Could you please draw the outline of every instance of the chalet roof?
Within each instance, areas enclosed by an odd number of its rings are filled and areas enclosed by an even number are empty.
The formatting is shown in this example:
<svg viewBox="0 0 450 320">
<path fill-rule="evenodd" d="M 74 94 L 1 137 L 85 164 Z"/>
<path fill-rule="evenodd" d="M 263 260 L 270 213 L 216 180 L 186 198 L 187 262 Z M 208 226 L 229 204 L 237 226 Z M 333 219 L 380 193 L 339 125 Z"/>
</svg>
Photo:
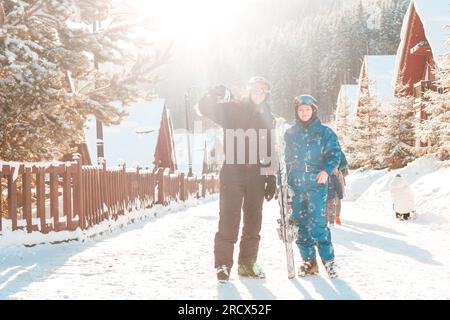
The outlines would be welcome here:
<svg viewBox="0 0 450 320">
<path fill-rule="evenodd" d="M 450 52 L 448 44 L 449 29 L 445 27 L 450 24 L 450 13 L 449 15 L 450 6 L 448 0 L 413 0 L 410 5 L 404 18 L 400 38 L 400 44 L 398 49 L 395 67 L 395 79 L 398 79 L 398 73 L 400 70 L 400 64 L 403 58 L 404 48 L 406 43 L 408 27 L 413 10 L 414 7 L 423 25 L 426 37 L 432 50 L 435 61 L 439 67 L 439 65 L 441 56 Z"/>
<path fill-rule="evenodd" d="M 438 57 L 450 52 L 450 50 L 447 44 L 450 30 L 446 27 L 450 24 L 450 4 L 448 0 L 414 0 L 414 4 L 417 12 L 424 26 L 425 33 L 428 41 L 432 49 L 435 59 L 438 60 Z"/>
</svg>

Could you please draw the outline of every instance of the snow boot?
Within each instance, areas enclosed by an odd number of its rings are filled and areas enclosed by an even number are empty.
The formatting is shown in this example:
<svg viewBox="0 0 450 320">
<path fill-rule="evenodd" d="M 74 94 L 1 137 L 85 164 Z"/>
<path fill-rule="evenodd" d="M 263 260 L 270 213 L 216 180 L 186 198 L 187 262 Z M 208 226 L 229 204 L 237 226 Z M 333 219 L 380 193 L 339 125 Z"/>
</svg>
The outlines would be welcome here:
<svg viewBox="0 0 450 320">
<path fill-rule="evenodd" d="M 225 265 L 223 265 L 216 268 L 216 272 L 217 278 L 219 282 L 224 283 L 228 282 L 230 274 L 230 268 Z"/>
<path fill-rule="evenodd" d="M 327 272 L 327 273 L 330 278 L 334 278 L 338 277 L 337 270 L 337 266 L 333 259 L 329 261 L 323 261 L 323 263 Z"/>
<path fill-rule="evenodd" d="M 335 221 L 337 225 L 341 225 L 341 221 L 339 216 L 336 216 Z"/>
<path fill-rule="evenodd" d="M 304 277 L 308 275 L 315 275 L 319 273 L 317 262 L 315 259 L 313 260 L 307 260 L 302 262 L 299 268 L 298 274 L 300 277 Z"/>
<path fill-rule="evenodd" d="M 249 262 L 251 263 L 240 263 L 238 267 L 238 275 L 240 276 L 254 278 L 260 279 L 264 279 L 265 278 L 265 274 L 262 268 L 257 263 L 253 263 Z"/>
</svg>

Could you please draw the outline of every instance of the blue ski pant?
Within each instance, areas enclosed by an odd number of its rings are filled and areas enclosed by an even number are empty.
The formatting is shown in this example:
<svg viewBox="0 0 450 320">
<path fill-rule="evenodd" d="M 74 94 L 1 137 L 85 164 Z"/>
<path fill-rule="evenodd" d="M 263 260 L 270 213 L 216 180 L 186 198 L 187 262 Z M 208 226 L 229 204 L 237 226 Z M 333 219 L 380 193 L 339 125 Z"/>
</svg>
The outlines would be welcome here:
<svg viewBox="0 0 450 320">
<path fill-rule="evenodd" d="M 321 260 L 328 261 L 334 259 L 334 251 L 331 239 L 331 234 L 330 230 L 327 226 L 326 208 L 327 192 L 326 184 L 314 190 L 302 191 L 296 191 L 292 201 L 293 217 L 298 227 L 298 237 L 296 243 L 299 248 L 301 256 L 303 260 L 312 260 L 316 259 L 316 254 L 315 247 L 317 247 Z"/>
</svg>

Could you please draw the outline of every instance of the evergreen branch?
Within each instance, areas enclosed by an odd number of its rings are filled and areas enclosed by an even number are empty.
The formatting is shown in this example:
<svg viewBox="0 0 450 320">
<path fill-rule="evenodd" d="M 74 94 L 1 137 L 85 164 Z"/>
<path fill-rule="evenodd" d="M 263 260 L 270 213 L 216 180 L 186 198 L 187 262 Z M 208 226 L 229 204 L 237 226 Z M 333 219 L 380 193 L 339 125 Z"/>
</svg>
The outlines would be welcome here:
<svg viewBox="0 0 450 320">
<path fill-rule="evenodd" d="M 3 27 L 5 23 L 5 13 L 4 9 L 3 4 L 4 3 L 0 2 L 0 27 Z"/>
<path fill-rule="evenodd" d="M 28 18 L 34 15 L 35 13 L 44 8 L 45 4 L 41 2 L 43 1 L 42 0 L 35 0 L 30 6 L 29 10 L 26 13 L 26 17 Z"/>
</svg>

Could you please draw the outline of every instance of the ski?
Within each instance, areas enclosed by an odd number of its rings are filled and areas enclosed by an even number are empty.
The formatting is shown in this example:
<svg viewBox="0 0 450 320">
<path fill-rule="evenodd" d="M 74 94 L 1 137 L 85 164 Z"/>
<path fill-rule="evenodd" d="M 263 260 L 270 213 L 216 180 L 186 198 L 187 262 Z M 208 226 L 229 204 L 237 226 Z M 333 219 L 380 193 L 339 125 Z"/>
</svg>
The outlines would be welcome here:
<svg viewBox="0 0 450 320">
<path fill-rule="evenodd" d="M 291 201 L 293 194 L 287 183 L 287 174 L 284 151 L 285 149 L 284 135 L 286 122 L 281 118 L 275 118 L 275 125 L 276 147 L 278 151 L 277 189 L 277 197 L 280 209 L 280 217 L 278 220 L 279 227 L 277 230 L 280 238 L 283 242 L 285 246 L 286 259 L 287 263 L 288 278 L 291 279 L 295 277 L 295 267 L 292 243 L 296 238 L 296 228 L 292 216 Z"/>
</svg>

